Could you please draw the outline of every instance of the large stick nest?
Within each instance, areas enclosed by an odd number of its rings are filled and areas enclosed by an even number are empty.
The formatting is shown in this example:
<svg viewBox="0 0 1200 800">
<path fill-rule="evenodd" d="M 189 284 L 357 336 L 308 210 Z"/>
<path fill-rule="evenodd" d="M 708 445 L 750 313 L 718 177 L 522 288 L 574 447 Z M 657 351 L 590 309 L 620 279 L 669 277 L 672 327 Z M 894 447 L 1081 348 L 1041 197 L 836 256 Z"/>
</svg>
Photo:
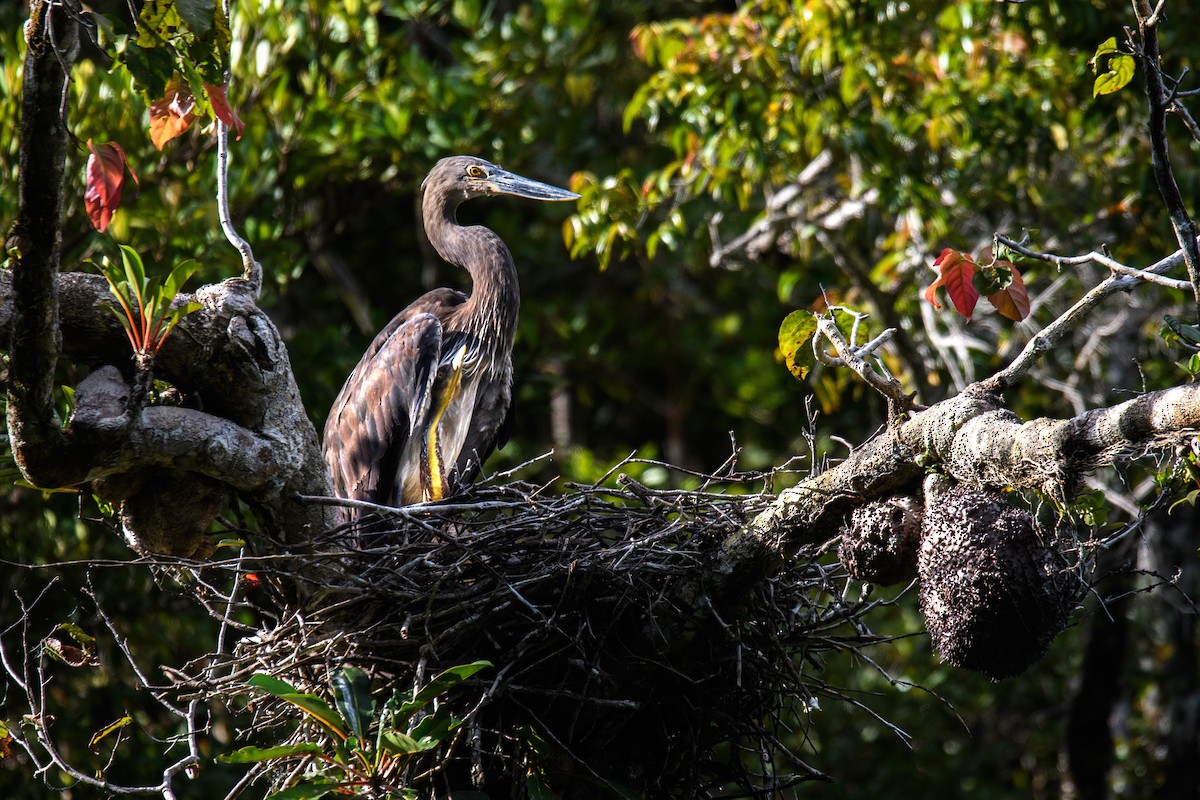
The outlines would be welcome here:
<svg viewBox="0 0 1200 800">
<path fill-rule="evenodd" d="M 843 600 L 845 573 L 818 549 L 798 554 L 792 566 L 758 586 L 736 604 L 715 601 L 707 590 L 719 545 L 771 500 L 748 481 L 706 482 L 701 490 L 653 490 L 622 476 L 618 488 L 572 486 L 567 494 L 552 494 L 527 485 L 478 488 L 462 501 L 406 510 L 345 528 L 311 550 L 274 553 L 243 562 L 269 590 L 253 599 L 275 621 L 259 634 L 242 640 L 218 670 L 209 670 L 203 693 L 211 698 L 245 693 L 244 681 L 255 672 L 266 672 L 318 693 L 326 691 L 329 669 L 352 663 L 371 673 L 381 696 L 422 683 L 444 668 L 483 659 L 494 664 L 447 699 L 468 722 L 438 754 L 439 789 L 480 787 L 491 796 L 510 796 L 535 769 L 562 797 L 610 796 L 617 785 L 640 795 L 713 796 L 727 789 L 777 789 L 791 782 L 823 777 L 789 751 L 803 736 L 787 729 L 817 695 L 831 692 L 815 674 L 821 652 L 858 647 L 871 639 L 858 620 L 867 605 Z M 287 705 L 256 700 L 258 733 L 295 719 Z M 313 736 L 310 730 L 291 733 L 294 739 Z M 276 786 L 287 778 L 276 770 Z"/>
</svg>

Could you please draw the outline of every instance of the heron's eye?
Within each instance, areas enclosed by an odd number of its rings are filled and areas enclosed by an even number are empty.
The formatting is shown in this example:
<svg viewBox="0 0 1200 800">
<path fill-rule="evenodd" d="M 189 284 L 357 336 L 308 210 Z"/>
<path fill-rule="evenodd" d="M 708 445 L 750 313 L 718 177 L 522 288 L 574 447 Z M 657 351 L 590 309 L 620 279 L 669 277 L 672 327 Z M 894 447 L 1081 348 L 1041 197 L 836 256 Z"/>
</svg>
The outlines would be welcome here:
<svg viewBox="0 0 1200 800">
<path fill-rule="evenodd" d="M 467 172 L 468 176 L 474 178 L 484 178 L 486 174 L 484 169 L 480 166 L 476 165 L 472 165 L 468 167 Z"/>
</svg>

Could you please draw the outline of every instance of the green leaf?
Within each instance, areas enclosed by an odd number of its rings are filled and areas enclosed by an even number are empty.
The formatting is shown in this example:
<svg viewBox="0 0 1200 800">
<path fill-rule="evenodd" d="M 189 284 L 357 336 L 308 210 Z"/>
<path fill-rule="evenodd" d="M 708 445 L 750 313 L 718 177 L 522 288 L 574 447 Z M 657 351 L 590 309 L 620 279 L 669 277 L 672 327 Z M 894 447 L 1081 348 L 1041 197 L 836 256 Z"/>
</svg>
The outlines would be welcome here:
<svg viewBox="0 0 1200 800">
<path fill-rule="evenodd" d="M 167 85 L 175 71 L 175 62 L 174 55 L 170 48 L 160 46 L 156 43 L 143 47 L 132 37 L 125 37 L 122 44 L 118 46 L 118 58 L 126 67 L 133 78 L 136 87 L 147 102 L 152 102 L 160 98 L 165 92 Z"/>
<path fill-rule="evenodd" d="M 1168 509 L 1168 513 L 1173 513 L 1176 508 L 1186 503 L 1187 504 L 1194 507 L 1200 499 L 1200 489 L 1196 489 L 1190 491 L 1183 497 L 1172 504 Z"/>
<path fill-rule="evenodd" d="M 1136 70 L 1136 63 L 1131 55 L 1119 54 L 1111 57 L 1108 63 L 1108 71 L 1098 75 L 1094 82 L 1093 97 L 1114 93 L 1128 84 L 1132 79 Z"/>
<path fill-rule="evenodd" d="M 397 731 L 385 731 L 380 737 L 380 748 L 391 755 L 398 756 L 414 755 L 432 749 L 438 745 L 439 741 L 419 741 L 408 735 Z"/>
<path fill-rule="evenodd" d="M 398 713 L 400 720 L 406 720 L 414 713 L 430 703 L 439 696 L 483 669 L 493 665 L 488 661 L 477 661 L 469 664 L 461 665 L 449 668 L 438 674 L 425 686 L 414 694 L 412 700 L 406 702 L 401 705 Z"/>
<path fill-rule="evenodd" d="M 299 708 L 310 715 L 320 724 L 343 741 L 350 735 L 345 722 L 327 703 L 314 695 L 299 693 L 287 682 L 262 673 L 257 673 L 247 681 L 247 685 L 263 690 Z"/>
<path fill-rule="evenodd" d="M 375 700 L 370 691 L 370 679 L 364 671 L 356 667 L 347 667 L 332 673 L 330 680 L 334 694 L 335 703 L 342 716 L 355 736 L 362 739 L 370 721 L 375 716 Z"/>
<path fill-rule="evenodd" d="M 435 712 L 422 718 L 410 731 L 411 736 L 421 742 L 429 742 L 436 743 L 444 741 L 462 722 L 450 714 L 443 706 Z"/>
<path fill-rule="evenodd" d="M 142 47 L 154 47 L 177 36 L 181 31 L 183 20 L 178 11 L 175 0 L 146 0 L 139 15 L 139 35 L 136 43 Z"/>
<path fill-rule="evenodd" d="M 207 33 L 213 26 L 216 9 L 216 0 L 176 0 L 175 4 L 178 14 L 196 34 L 202 36 Z"/>
<path fill-rule="evenodd" d="M 162 288 L 162 295 L 168 304 L 172 301 L 182 288 L 185 283 L 199 270 L 201 264 L 193 259 L 188 259 L 175 266 L 163 281 Z"/>
<path fill-rule="evenodd" d="M 797 310 L 788 315 L 781 324 L 778 335 L 779 347 L 788 370 L 798 379 L 805 379 L 815 362 L 815 357 L 812 351 L 811 342 L 817 331 L 817 319 L 815 313 L 805 310 Z"/>
<path fill-rule="evenodd" d="M 1200 325 L 1185 323 L 1169 315 L 1163 315 L 1163 325 L 1159 335 L 1169 344 L 1174 344 L 1179 340 L 1190 346 L 1200 346 Z"/>
<path fill-rule="evenodd" d="M 54 632 L 62 631 L 66 633 L 76 642 L 82 646 L 90 648 L 94 646 L 95 639 L 76 624 L 72 623 L 61 623 L 54 628 Z"/>
<path fill-rule="evenodd" d="M 311 783 L 298 784 L 287 789 L 269 795 L 265 800 L 316 800 L 330 793 L 338 788 L 338 784 L 333 782 Z"/>
<path fill-rule="evenodd" d="M 349 731 L 345 721 L 324 701 L 315 695 L 296 693 L 277 695 L 280 699 L 290 703 L 308 714 L 323 727 L 343 741 L 349 737 Z"/>
<path fill-rule="evenodd" d="M 219 755 L 216 760 L 221 763 L 234 764 L 241 764 L 254 763 L 304 755 L 314 755 L 322 752 L 322 747 L 315 743 L 305 743 L 283 745 L 265 748 L 250 746 L 244 747 L 231 753 Z"/>
<path fill-rule="evenodd" d="M 137 251 L 126 245 L 119 245 L 126 279 L 128 283 L 129 292 L 126 296 L 133 300 L 140 312 L 145 308 L 144 292 L 146 287 L 146 280 L 144 264 Z"/>
<path fill-rule="evenodd" d="M 1100 60 L 1104 55 L 1118 52 L 1116 37 L 1114 36 L 1106 40 L 1097 47 L 1093 57 L 1089 62 L 1092 67 L 1094 73 L 1098 73 Z"/>
<path fill-rule="evenodd" d="M 87 634 L 74 623 L 60 623 L 42 642 L 42 651 L 51 658 L 72 667 L 93 666 L 98 664 L 95 654 L 94 638 Z"/>
<path fill-rule="evenodd" d="M 126 712 L 121 718 L 99 730 L 92 736 L 89 742 L 89 749 L 94 753 L 98 753 L 98 746 L 99 742 L 111 734 L 133 723 L 133 718 Z"/>
<path fill-rule="evenodd" d="M 297 689 L 287 682 L 264 673 L 257 673 L 245 682 L 250 687 L 261 689 L 277 696 L 281 696 L 285 694 L 293 694 L 297 693 Z"/>
</svg>

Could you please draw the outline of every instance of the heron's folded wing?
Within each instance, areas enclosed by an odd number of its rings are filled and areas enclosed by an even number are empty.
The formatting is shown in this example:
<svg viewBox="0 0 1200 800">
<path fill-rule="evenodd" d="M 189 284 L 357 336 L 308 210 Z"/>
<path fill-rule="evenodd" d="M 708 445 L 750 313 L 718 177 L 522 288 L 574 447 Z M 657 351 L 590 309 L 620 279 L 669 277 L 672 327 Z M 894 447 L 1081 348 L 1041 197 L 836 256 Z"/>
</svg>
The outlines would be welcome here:
<svg viewBox="0 0 1200 800">
<path fill-rule="evenodd" d="M 381 333 L 350 376 L 336 402 L 325 429 L 324 450 L 332 474 L 334 491 L 342 497 L 386 504 L 394 502 L 401 456 L 407 441 L 428 403 L 429 390 L 439 361 L 442 338 L 441 322 L 432 313 L 421 312 L 409 316 Z"/>
</svg>

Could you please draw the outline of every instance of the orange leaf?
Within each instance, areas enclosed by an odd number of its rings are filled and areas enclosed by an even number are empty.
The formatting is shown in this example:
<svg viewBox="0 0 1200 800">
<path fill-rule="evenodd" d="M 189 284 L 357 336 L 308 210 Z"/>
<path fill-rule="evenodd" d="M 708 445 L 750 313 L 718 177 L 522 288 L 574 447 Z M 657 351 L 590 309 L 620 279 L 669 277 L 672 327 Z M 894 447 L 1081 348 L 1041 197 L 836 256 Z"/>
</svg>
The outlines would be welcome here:
<svg viewBox="0 0 1200 800">
<path fill-rule="evenodd" d="M 945 248 L 934 262 L 933 268 L 938 271 L 938 277 L 925 291 L 925 299 L 939 309 L 942 305 L 936 301 L 936 290 L 942 286 L 946 289 L 957 311 L 966 318 L 970 319 L 979 296 L 973 285 L 972 280 L 976 266 L 970 257 L 950 248 Z"/>
<path fill-rule="evenodd" d="M 85 165 L 85 191 L 84 195 L 85 207 L 90 220 L 97 231 L 104 232 L 108 226 L 116 209 L 120 206 L 125 172 L 127 168 L 127 158 L 121 146 L 114 142 L 96 145 L 89 138 L 88 147 L 91 152 Z M 137 175 L 130 169 L 130 173 L 137 183 Z"/>
<path fill-rule="evenodd" d="M 167 142 L 183 133 L 195 118 L 195 98 L 189 88 L 181 84 L 179 76 L 175 74 L 167 85 L 163 98 L 152 103 L 149 108 L 151 140 L 160 151 Z"/>
<path fill-rule="evenodd" d="M 987 297 L 988 301 L 1005 317 L 1015 321 L 1020 321 L 1026 318 L 1030 311 L 1030 302 L 1027 290 L 1019 271 L 1009 262 L 1001 261 L 996 263 L 1009 267 L 1012 277 L 1010 284 L 1003 290 Z"/>
<path fill-rule="evenodd" d="M 229 104 L 227 98 L 227 85 L 219 86 L 205 83 L 205 89 L 215 114 L 220 121 L 236 131 L 238 140 L 240 140 L 245 124 Z"/>
</svg>

